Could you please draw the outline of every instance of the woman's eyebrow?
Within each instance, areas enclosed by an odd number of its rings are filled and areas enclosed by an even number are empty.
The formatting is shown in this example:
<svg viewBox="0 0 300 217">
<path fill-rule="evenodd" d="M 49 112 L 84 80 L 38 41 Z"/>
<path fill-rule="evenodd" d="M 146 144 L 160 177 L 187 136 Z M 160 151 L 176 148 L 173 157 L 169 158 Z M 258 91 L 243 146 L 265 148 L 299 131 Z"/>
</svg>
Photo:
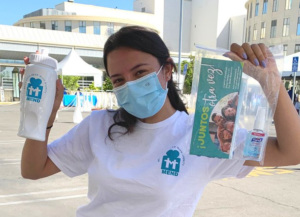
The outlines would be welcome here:
<svg viewBox="0 0 300 217">
<path fill-rule="evenodd" d="M 131 68 L 130 71 L 132 71 L 141 66 L 148 65 L 147 63 L 143 63 L 139 64 Z"/>
<path fill-rule="evenodd" d="M 129 70 L 132 71 L 140 67 L 141 66 L 148 65 L 150 65 L 146 63 L 143 63 L 136 65 Z M 115 75 L 111 75 L 110 78 L 112 78 L 117 77 L 122 75 L 120 74 L 113 74 Z"/>
</svg>

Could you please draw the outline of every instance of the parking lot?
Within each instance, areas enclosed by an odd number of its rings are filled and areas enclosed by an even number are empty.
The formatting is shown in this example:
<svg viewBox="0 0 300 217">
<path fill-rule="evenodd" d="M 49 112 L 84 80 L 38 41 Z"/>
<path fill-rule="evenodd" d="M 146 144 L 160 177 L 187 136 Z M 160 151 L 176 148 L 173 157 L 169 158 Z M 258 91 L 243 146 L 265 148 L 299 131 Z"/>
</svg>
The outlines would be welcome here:
<svg viewBox="0 0 300 217">
<path fill-rule="evenodd" d="M 20 174 L 20 162 L 22 147 L 25 139 L 16 136 L 19 123 L 19 104 L 8 105 L 0 105 L 0 175 L 0 216 L 7 217 L 55 217 L 59 216 L 70 217 L 75 216 L 76 208 L 88 202 L 86 197 L 87 189 L 87 175 L 74 178 L 69 178 L 61 173 L 44 179 L 34 181 L 23 179 Z M 205 190 L 204 194 L 197 207 L 194 217 L 230 216 L 233 217 L 241 216 L 258 217 L 300 217 L 300 165 L 283 168 L 256 168 L 247 178 L 241 179 L 226 179 L 210 183 Z M 75 125 L 72 121 L 73 113 L 73 109 L 59 111 L 58 119 L 54 124 L 50 137 L 50 141 L 60 136 L 70 129 Z M 84 117 L 90 113 L 83 113 Z"/>
</svg>

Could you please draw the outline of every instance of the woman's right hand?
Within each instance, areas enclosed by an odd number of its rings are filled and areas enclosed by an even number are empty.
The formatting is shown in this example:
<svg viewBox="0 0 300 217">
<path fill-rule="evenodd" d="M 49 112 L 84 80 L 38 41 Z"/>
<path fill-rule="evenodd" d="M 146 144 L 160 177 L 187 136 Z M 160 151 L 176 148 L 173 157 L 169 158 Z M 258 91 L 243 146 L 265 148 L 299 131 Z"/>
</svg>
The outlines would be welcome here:
<svg viewBox="0 0 300 217">
<path fill-rule="evenodd" d="M 54 121 L 55 121 L 56 115 L 56 114 L 59 109 L 60 108 L 64 93 L 64 88 L 61 79 L 57 79 L 56 82 L 56 91 L 55 98 L 51 115 L 50 116 L 47 126 L 52 126 Z"/>
</svg>

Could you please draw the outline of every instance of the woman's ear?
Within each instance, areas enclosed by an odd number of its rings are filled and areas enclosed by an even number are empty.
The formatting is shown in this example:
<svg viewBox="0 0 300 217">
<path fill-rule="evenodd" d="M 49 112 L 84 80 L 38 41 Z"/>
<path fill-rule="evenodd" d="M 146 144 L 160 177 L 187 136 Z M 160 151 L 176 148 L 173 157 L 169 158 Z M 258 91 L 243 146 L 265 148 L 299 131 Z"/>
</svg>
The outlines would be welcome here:
<svg viewBox="0 0 300 217">
<path fill-rule="evenodd" d="M 167 81 L 171 80 L 173 69 L 173 62 L 172 58 L 168 58 L 164 68 L 165 68 L 165 73 Z"/>
</svg>

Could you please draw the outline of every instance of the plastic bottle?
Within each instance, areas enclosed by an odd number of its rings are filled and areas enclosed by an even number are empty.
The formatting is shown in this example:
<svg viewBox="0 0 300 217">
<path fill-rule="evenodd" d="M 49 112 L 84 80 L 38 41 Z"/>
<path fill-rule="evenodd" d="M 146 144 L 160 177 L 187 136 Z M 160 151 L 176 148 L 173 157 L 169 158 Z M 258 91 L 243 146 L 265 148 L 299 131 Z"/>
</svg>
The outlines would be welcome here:
<svg viewBox="0 0 300 217">
<path fill-rule="evenodd" d="M 243 152 L 243 159 L 247 160 L 260 161 L 261 161 L 264 155 L 264 152 L 267 139 L 267 135 L 264 128 L 265 128 L 266 114 L 266 108 L 264 107 L 259 107 L 257 111 L 257 112 L 254 125 L 253 130 L 248 132 L 248 133 L 245 145 Z"/>
<path fill-rule="evenodd" d="M 18 132 L 18 136 L 40 141 L 45 141 L 45 137 L 47 125 L 49 118 L 51 114 L 54 102 L 56 90 L 56 86 L 57 74 L 56 70 L 58 64 L 56 60 L 48 55 L 48 50 L 43 49 L 40 53 L 29 54 L 29 61 L 31 63 L 26 66 L 25 73 L 21 90 L 20 103 L 20 123 Z"/>
</svg>

